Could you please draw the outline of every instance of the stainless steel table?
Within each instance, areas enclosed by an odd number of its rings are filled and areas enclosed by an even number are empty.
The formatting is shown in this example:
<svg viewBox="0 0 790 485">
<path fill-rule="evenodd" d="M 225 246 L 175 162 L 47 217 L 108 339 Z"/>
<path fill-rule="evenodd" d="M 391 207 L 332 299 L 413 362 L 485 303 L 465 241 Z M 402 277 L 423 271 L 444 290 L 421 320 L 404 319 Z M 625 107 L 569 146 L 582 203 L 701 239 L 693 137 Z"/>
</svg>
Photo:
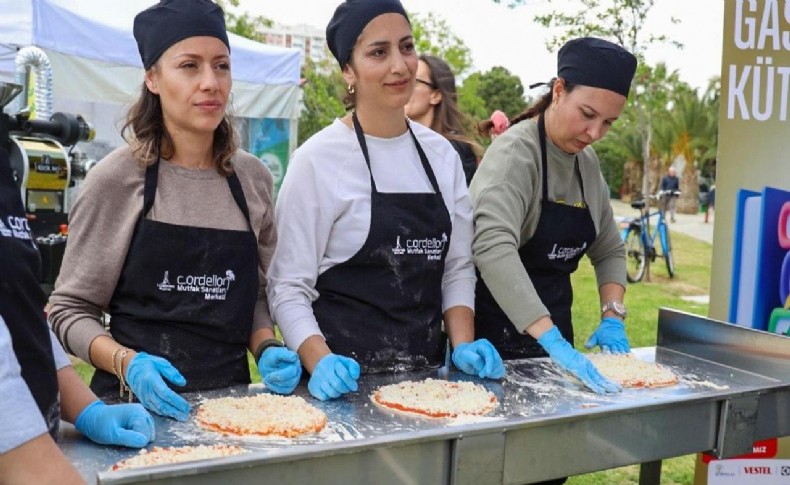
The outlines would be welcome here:
<svg viewBox="0 0 790 485">
<path fill-rule="evenodd" d="M 172 483 L 324 483 L 507 484 L 526 483 L 646 462 L 643 483 L 657 483 L 662 459 L 709 450 L 724 458 L 750 451 L 753 440 L 790 435 L 790 338 L 768 334 L 737 336 L 745 329 L 691 315 L 661 309 L 657 347 L 634 349 L 637 357 L 667 365 L 681 377 L 680 385 L 655 389 L 631 389 L 614 396 L 596 396 L 556 368 L 547 358 L 507 362 L 508 374 L 502 381 L 485 381 L 453 372 L 446 378 L 479 382 L 499 398 L 499 407 L 487 417 L 443 420 L 414 418 L 391 413 L 372 404 L 368 396 L 378 386 L 408 379 L 439 377 L 442 371 L 363 376 L 359 392 L 325 403 L 310 398 L 303 386 L 296 391 L 328 414 L 329 424 L 322 433 L 297 439 L 237 438 L 201 430 L 192 419 L 185 424 L 157 417 L 157 446 L 233 443 L 250 450 L 249 454 L 213 460 L 114 472 L 106 471 L 113 463 L 137 453 L 133 450 L 94 445 L 67 427 L 62 433 L 61 448 L 89 482 L 112 484 L 143 482 Z M 204 398 L 266 392 L 259 384 L 185 395 L 195 407 Z M 767 364 L 754 356 L 754 347 L 772 350 Z M 736 348 L 727 346 L 728 338 Z"/>
</svg>

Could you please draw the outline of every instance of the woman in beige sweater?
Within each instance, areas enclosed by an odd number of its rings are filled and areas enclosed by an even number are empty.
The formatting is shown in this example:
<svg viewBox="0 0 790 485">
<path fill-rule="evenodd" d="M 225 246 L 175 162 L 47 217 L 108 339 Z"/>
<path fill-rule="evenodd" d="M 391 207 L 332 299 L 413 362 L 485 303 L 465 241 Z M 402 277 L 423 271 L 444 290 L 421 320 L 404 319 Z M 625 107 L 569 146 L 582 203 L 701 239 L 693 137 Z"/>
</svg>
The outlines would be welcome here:
<svg viewBox="0 0 790 485">
<path fill-rule="evenodd" d="M 284 348 L 275 336 L 265 293 L 265 277 L 276 240 L 272 202 L 273 177 L 258 159 L 237 148 L 237 137 L 226 111 L 232 83 L 230 51 L 222 10 L 210 0 L 172 0 L 149 7 L 135 17 L 134 32 L 146 72 L 141 95 L 130 111 L 124 133 L 130 144 L 111 153 L 92 170 L 70 215 L 70 235 L 62 267 L 51 299 L 50 322 L 65 348 L 98 368 L 90 385 L 99 396 L 115 393 L 135 395 L 149 409 L 161 415 L 186 421 L 190 407 L 164 380 L 184 390 L 200 390 L 250 382 L 246 349 L 253 351 L 266 386 L 277 392 L 290 393 L 298 382 L 302 370 L 296 354 Z M 111 315 L 109 332 L 103 327 L 103 313 Z"/>
</svg>

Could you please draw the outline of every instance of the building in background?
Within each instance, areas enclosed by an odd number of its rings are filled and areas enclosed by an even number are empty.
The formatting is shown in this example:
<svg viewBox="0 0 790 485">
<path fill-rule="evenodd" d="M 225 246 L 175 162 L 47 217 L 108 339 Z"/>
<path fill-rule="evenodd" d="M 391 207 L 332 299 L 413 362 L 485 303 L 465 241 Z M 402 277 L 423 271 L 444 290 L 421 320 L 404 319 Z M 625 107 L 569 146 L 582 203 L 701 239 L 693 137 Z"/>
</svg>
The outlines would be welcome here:
<svg viewBox="0 0 790 485">
<path fill-rule="evenodd" d="M 304 24 L 292 26 L 275 24 L 274 26 L 266 28 L 260 30 L 264 37 L 264 42 L 268 44 L 299 49 L 302 53 L 302 59 L 310 59 L 317 64 L 321 64 L 324 60 L 328 58 L 329 52 L 326 44 L 325 31 L 316 27 Z"/>
</svg>

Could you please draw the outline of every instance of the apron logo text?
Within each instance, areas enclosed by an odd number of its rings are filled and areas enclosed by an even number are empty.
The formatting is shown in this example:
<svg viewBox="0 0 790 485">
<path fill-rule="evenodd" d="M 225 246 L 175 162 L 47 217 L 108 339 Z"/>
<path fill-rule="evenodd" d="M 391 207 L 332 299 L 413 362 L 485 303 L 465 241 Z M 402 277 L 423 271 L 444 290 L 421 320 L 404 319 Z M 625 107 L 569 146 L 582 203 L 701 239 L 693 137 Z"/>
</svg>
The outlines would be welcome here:
<svg viewBox="0 0 790 485">
<path fill-rule="evenodd" d="M 230 288 L 231 282 L 235 281 L 235 273 L 231 270 L 227 270 L 224 277 L 215 274 L 211 275 L 180 275 L 175 278 L 176 284 L 169 283 L 169 271 L 165 271 L 163 280 L 157 284 L 157 288 L 161 291 L 172 291 L 192 293 L 202 293 L 205 300 L 226 300 L 227 294 Z"/>
<path fill-rule="evenodd" d="M 567 261 L 573 259 L 581 253 L 586 249 L 587 244 L 585 241 L 582 246 L 577 248 L 572 248 L 562 247 L 558 248 L 558 246 L 555 242 L 551 252 L 547 256 L 549 260 L 562 260 Z"/>
<path fill-rule="evenodd" d="M 448 239 L 446 233 L 442 233 L 441 238 L 432 237 L 420 239 L 406 239 L 405 248 L 401 245 L 401 237 L 397 235 L 396 244 L 392 249 L 393 254 L 398 255 L 408 254 L 409 255 L 425 255 L 428 260 L 441 260 L 442 254 L 447 243 Z"/>
<path fill-rule="evenodd" d="M 27 220 L 25 217 L 11 216 L 7 216 L 4 223 L 2 219 L 0 219 L 0 237 L 6 237 L 32 241 L 32 231 L 31 231 Z"/>
</svg>

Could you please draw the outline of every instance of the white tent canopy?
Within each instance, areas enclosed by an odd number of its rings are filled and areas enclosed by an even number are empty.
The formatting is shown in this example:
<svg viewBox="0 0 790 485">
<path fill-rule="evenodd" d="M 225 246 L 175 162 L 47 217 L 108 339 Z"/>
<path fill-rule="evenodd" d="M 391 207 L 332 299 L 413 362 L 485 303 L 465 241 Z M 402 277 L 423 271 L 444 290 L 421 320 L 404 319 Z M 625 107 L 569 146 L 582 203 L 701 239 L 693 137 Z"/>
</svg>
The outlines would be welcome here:
<svg viewBox="0 0 790 485">
<path fill-rule="evenodd" d="M 91 0 L 0 0 L 0 80 L 15 81 L 14 62 L 18 48 L 35 45 L 46 53 L 52 68 L 53 110 L 81 114 L 96 126 L 97 138 L 115 146 L 119 143 L 118 125 L 127 107 L 140 93 L 144 72 L 132 31 L 134 13 L 154 3 L 150 0 L 99 3 Z M 236 116 L 254 118 L 296 118 L 298 114 L 300 63 L 300 50 L 266 45 L 229 33 L 231 48 L 233 87 L 233 111 Z"/>
</svg>

